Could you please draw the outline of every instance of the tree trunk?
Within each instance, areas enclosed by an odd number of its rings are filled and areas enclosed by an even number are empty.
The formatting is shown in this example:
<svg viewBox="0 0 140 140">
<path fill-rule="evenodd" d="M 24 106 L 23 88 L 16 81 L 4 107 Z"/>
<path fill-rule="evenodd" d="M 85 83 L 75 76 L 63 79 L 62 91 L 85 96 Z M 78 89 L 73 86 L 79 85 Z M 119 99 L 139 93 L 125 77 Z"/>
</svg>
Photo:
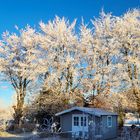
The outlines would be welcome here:
<svg viewBox="0 0 140 140">
<path fill-rule="evenodd" d="M 25 92 L 23 91 L 21 91 L 20 94 L 17 95 L 17 104 L 14 108 L 15 113 L 14 114 L 14 119 L 16 124 L 20 125 L 21 121 L 21 119 L 23 116 L 23 108 L 24 104 Z"/>
<path fill-rule="evenodd" d="M 136 95 L 136 99 L 137 111 L 140 117 L 140 97 L 139 99 L 140 95 L 139 96 L 140 93 L 138 92 L 134 94 L 136 94 L 135 97 Z"/>
<path fill-rule="evenodd" d="M 137 110 L 140 118 L 140 98 L 137 102 Z"/>
<path fill-rule="evenodd" d="M 18 107 L 17 107 L 13 110 L 15 111 L 14 116 L 15 124 L 20 125 L 21 119 L 23 115 L 23 111 L 22 108 Z"/>
</svg>

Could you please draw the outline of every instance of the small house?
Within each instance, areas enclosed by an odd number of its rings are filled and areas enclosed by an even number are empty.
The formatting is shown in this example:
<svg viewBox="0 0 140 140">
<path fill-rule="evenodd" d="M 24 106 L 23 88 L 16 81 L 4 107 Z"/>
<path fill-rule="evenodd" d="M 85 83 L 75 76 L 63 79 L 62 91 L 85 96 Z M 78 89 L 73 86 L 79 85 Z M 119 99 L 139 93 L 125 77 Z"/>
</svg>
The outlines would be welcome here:
<svg viewBox="0 0 140 140">
<path fill-rule="evenodd" d="M 118 128 L 117 119 L 118 115 L 115 113 L 109 112 L 102 109 L 96 108 L 78 107 L 72 107 L 72 108 L 65 110 L 56 114 L 56 116 L 60 117 L 60 124 L 62 132 L 63 133 L 67 133 L 71 134 L 72 137 L 76 136 L 83 137 L 88 139 L 94 137 L 96 137 L 105 140 L 117 137 L 117 126 Z"/>
</svg>

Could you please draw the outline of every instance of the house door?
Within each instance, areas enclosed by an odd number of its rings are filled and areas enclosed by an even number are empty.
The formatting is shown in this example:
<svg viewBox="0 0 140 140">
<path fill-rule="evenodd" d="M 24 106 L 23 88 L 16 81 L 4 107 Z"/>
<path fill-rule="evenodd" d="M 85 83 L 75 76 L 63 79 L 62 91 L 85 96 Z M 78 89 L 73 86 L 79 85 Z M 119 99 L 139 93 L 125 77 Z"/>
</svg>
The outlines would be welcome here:
<svg viewBox="0 0 140 140">
<path fill-rule="evenodd" d="M 73 114 L 72 117 L 72 132 L 77 132 L 81 131 L 84 132 L 88 132 L 88 115 L 82 114 Z"/>
</svg>

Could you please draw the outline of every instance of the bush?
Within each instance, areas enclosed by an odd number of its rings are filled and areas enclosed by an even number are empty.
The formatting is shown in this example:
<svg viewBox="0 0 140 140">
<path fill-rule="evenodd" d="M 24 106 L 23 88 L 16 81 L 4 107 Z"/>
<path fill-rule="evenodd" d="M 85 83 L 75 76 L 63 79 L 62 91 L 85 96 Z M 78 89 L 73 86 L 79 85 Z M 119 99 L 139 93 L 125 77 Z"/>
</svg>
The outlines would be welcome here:
<svg viewBox="0 0 140 140">
<path fill-rule="evenodd" d="M 17 124 L 15 124 L 11 125 L 8 129 L 7 127 L 7 131 L 14 131 L 16 133 L 29 132 L 33 132 L 31 131 L 35 130 L 36 126 L 36 124 L 30 123 L 24 123 L 26 124 L 21 124 L 20 126 Z"/>
</svg>

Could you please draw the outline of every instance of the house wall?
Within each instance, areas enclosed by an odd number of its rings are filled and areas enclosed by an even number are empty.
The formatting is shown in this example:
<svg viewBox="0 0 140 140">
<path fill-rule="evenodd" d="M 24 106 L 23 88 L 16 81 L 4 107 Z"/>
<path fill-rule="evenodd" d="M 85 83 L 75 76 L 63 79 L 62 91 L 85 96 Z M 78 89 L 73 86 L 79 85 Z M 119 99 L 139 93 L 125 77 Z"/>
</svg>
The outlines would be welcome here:
<svg viewBox="0 0 140 140">
<path fill-rule="evenodd" d="M 72 131 L 72 117 L 71 113 L 66 113 L 68 114 L 65 114 L 61 116 L 60 117 L 60 124 L 62 132 L 65 132 Z"/>
<path fill-rule="evenodd" d="M 117 130 L 118 126 L 117 121 L 117 116 L 112 116 L 112 127 L 108 127 L 107 124 L 107 116 L 102 116 L 101 120 L 101 124 L 102 126 L 101 125 L 102 129 L 101 132 L 103 136 L 104 139 L 108 139 L 117 137 Z"/>
<path fill-rule="evenodd" d="M 95 139 L 94 136 L 96 135 L 100 135 L 100 117 L 95 116 L 91 115 L 89 115 L 89 127 L 87 128 L 89 128 L 88 132 L 89 138 L 90 140 L 94 140 Z"/>
</svg>

